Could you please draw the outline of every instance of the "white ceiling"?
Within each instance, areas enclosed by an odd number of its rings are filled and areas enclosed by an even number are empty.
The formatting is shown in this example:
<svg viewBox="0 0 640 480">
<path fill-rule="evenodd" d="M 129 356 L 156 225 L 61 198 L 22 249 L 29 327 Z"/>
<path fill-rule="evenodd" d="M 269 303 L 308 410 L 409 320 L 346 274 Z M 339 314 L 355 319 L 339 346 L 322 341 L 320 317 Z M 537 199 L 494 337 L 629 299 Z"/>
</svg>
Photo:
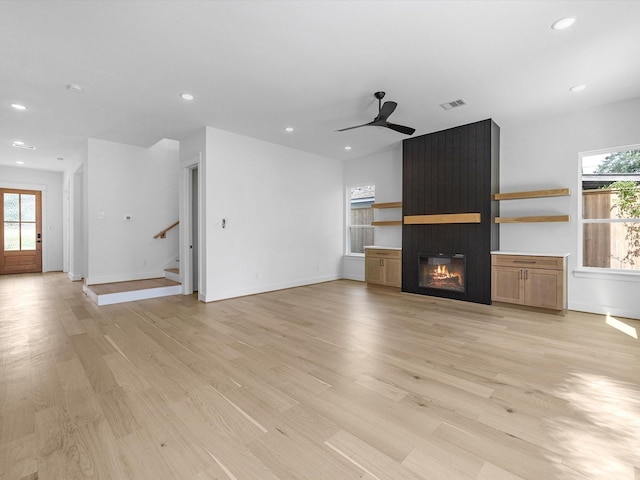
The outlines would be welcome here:
<svg viewBox="0 0 640 480">
<path fill-rule="evenodd" d="M 503 127 L 640 96 L 640 1 L 132 1 L 0 1 L 0 165 L 44 169 L 61 171 L 69 167 L 88 137 L 148 147 L 163 138 L 179 139 L 205 125 L 333 158 L 355 158 L 386 149 L 407 137 L 389 129 L 369 127 L 338 133 L 334 130 L 368 122 L 378 113 L 373 93 L 383 89 L 398 106 L 389 121 L 417 128 L 415 136 L 491 117 Z M 553 31 L 550 23 L 568 14 L 578 19 L 569 30 Z M 469 104 L 447 112 L 438 105 L 461 98 Z M 16 139 L 38 148 L 31 152 L 11 147 Z M 583 83 L 589 86 L 580 94 L 568 92 L 570 86 Z M 66 84 L 82 84 L 84 93 L 69 93 Z M 27 112 L 17 112 L 8 105 L 16 102 L 29 106 Z M 189 104 L 178 96 L 186 90 L 197 97 Z M 294 126 L 295 133 L 284 133 L 285 126 Z"/>
</svg>

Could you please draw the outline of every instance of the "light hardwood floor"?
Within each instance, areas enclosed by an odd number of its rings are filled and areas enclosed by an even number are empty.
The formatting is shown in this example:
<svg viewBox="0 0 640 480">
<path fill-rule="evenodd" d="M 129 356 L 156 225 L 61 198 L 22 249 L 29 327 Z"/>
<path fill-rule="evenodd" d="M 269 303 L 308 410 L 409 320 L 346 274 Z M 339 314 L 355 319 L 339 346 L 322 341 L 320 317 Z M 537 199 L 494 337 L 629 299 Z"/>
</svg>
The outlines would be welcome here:
<svg viewBox="0 0 640 480">
<path fill-rule="evenodd" d="M 82 295 L 80 283 L 70 283 L 63 274 L 0 276 L 0 479 L 194 479 L 266 480 L 277 479 L 379 480 L 424 479 L 533 480 L 594 478 L 612 480 L 640 480 L 640 342 L 606 324 L 603 316 L 571 312 L 565 317 L 409 295 L 349 281 L 339 281 L 206 304 L 198 303 L 193 296 L 178 296 L 98 307 Z M 624 321 L 640 332 L 640 321 Z"/>
</svg>

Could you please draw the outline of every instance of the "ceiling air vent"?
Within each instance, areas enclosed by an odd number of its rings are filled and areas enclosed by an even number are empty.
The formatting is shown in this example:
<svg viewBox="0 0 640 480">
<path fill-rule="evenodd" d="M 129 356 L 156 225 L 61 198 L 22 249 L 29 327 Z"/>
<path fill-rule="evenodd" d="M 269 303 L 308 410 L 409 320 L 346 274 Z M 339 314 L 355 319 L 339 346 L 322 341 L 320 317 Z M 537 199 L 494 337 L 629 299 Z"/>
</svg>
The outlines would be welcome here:
<svg viewBox="0 0 640 480">
<path fill-rule="evenodd" d="M 466 105 L 466 103 L 463 99 L 459 99 L 454 101 L 441 104 L 440 105 L 443 109 L 448 110 L 465 105 Z"/>
</svg>

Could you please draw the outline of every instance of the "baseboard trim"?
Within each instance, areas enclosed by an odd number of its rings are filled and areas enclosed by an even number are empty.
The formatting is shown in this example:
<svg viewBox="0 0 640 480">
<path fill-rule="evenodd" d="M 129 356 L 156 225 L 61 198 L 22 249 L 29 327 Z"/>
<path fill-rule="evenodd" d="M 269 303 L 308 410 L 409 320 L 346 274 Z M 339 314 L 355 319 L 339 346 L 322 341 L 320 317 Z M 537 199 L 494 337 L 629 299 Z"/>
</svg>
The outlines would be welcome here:
<svg viewBox="0 0 640 480">
<path fill-rule="evenodd" d="M 204 302 L 210 302 L 252 295 L 274 291 L 332 281 L 341 279 L 343 275 L 337 274 L 334 275 L 303 280 L 267 285 L 263 285 L 245 289 L 221 291 L 210 295 L 205 295 Z"/>
<path fill-rule="evenodd" d="M 600 305 L 593 305 L 569 302 L 569 310 L 573 310 L 588 313 L 604 315 L 609 315 L 615 317 L 620 317 L 640 320 L 640 312 L 612 306 Z"/>
</svg>

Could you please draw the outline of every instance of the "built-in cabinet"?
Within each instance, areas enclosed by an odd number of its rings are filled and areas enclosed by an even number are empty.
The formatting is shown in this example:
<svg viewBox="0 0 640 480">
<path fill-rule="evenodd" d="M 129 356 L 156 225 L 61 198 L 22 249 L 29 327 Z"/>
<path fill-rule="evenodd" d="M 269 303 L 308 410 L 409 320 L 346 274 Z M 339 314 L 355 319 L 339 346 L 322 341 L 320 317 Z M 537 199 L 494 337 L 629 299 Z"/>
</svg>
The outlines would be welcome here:
<svg viewBox="0 0 640 480">
<path fill-rule="evenodd" d="M 492 301 L 510 303 L 556 310 L 566 310 L 567 306 L 566 287 L 566 256 L 502 254 L 492 254 Z"/>
<path fill-rule="evenodd" d="M 365 247 L 365 280 L 368 284 L 372 284 L 396 287 L 400 288 L 402 283 L 402 251 L 397 248 L 369 247 Z"/>
</svg>

